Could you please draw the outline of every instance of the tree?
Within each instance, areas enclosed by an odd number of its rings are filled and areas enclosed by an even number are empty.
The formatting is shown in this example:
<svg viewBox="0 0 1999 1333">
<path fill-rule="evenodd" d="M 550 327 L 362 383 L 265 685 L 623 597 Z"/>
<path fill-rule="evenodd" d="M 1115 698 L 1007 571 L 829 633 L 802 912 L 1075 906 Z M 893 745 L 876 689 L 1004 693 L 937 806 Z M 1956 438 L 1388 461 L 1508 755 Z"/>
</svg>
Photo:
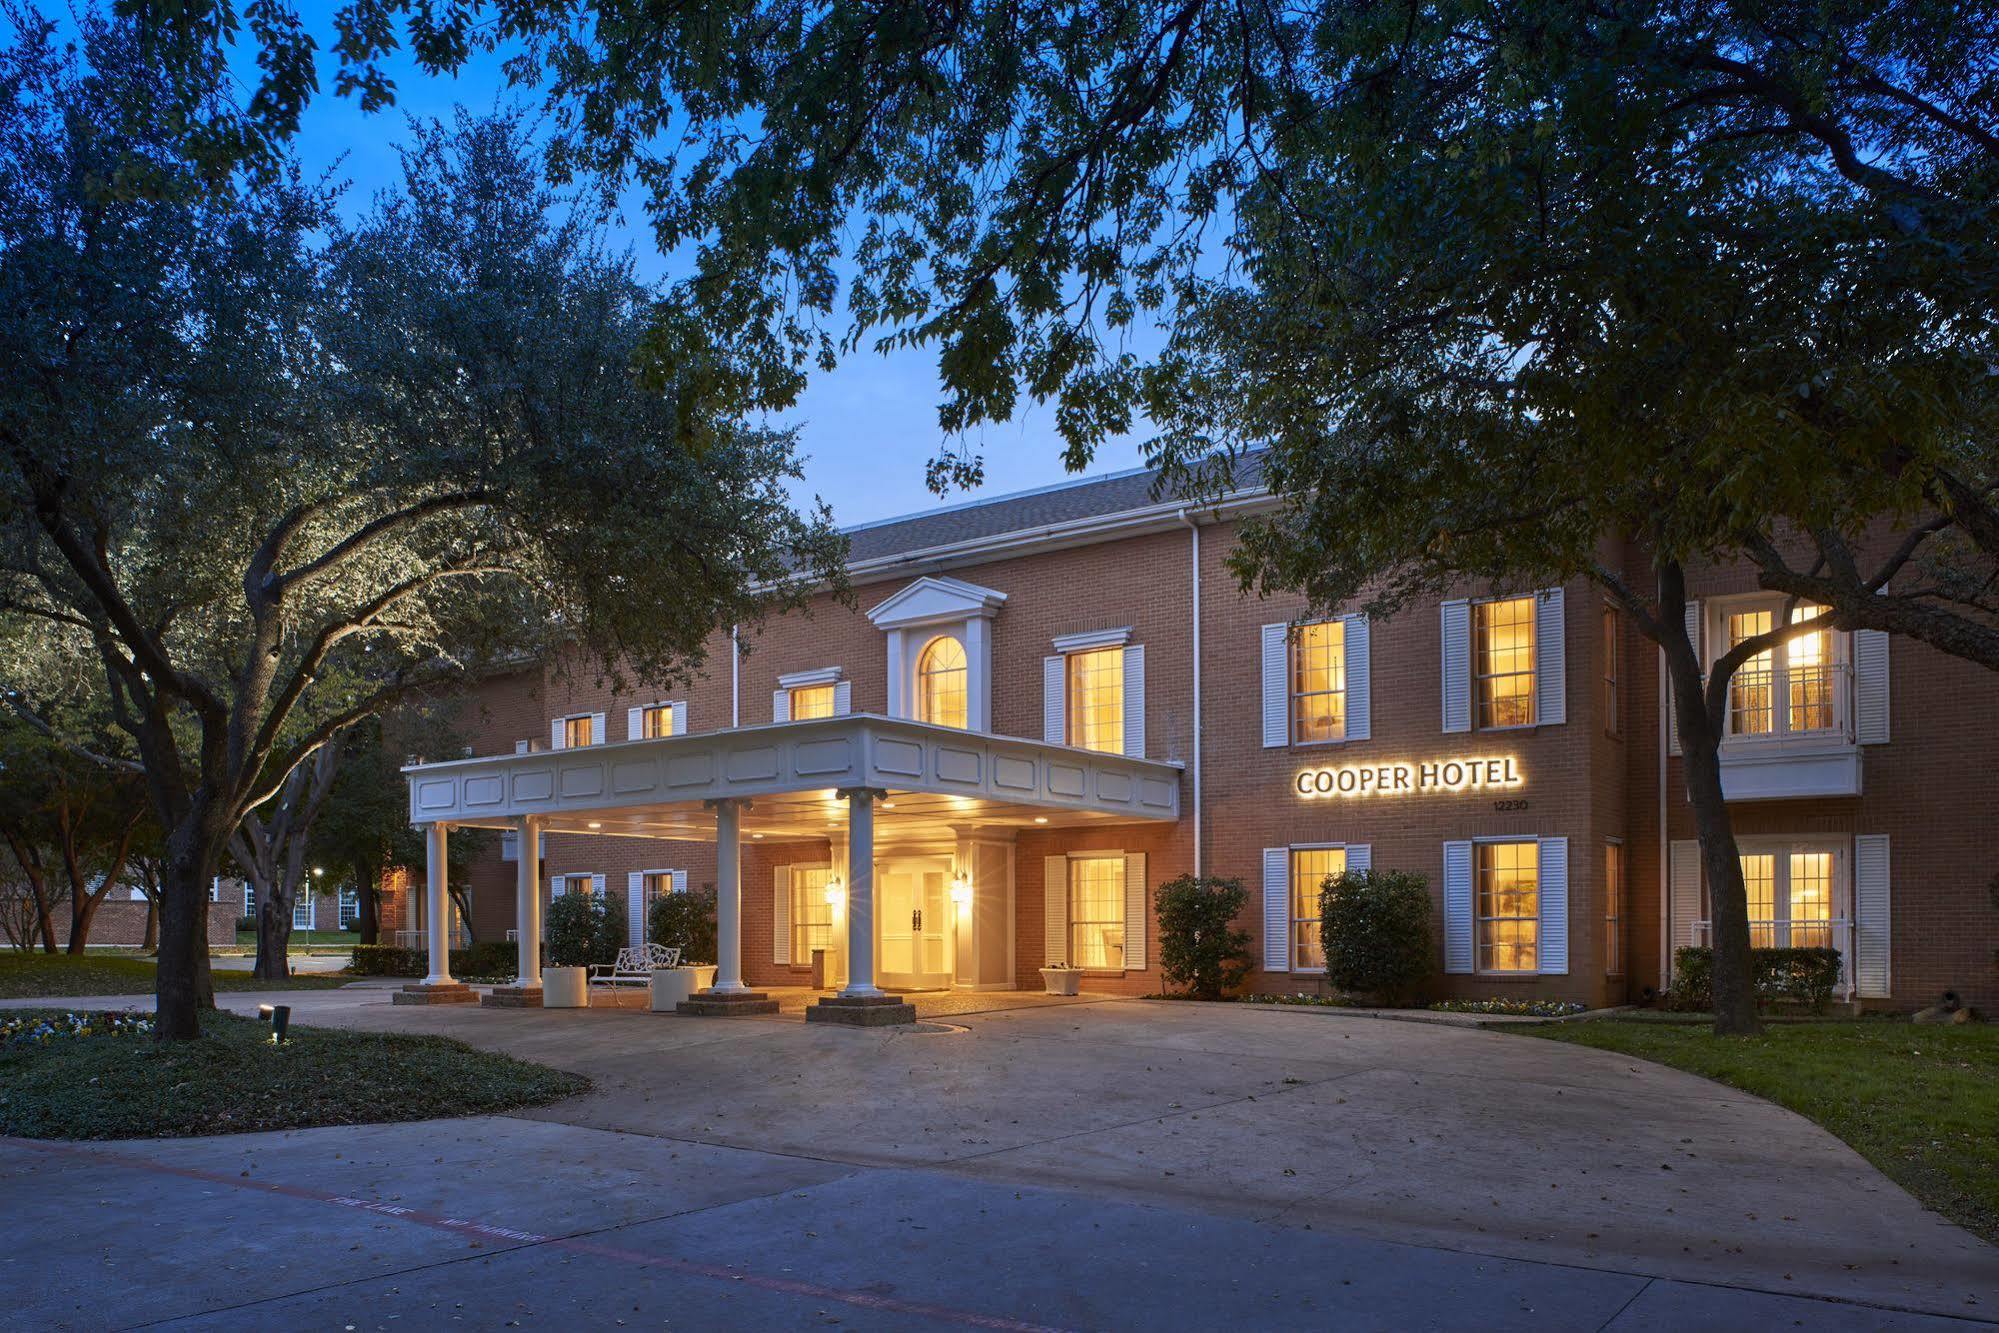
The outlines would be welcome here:
<svg viewBox="0 0 1999 1333">
<path fill-rule="evenodd" d="M 78 754 L 22 722 L 0 722 L 0 838 L 18 870 L 23 909 L 32 908 L 32 934 L 48 954 L 57 952 L 55 917 L 59 899 L 66 901 L 67 917 L 66 950 L 74 955 L 85 952 L 99 906 L 124 885 L 133 852 L 150 821 L 137 776 L 127 766 Z"/>
<path fill-rule="evenodd" d="M 337 736 L 321 744 L 308 760 L 290 769 L 274 798 L 262 809 L 247 811 L 228 844 L 229 851 L 255 889 L 257 941 L 253 975 L 260 979 L 282 979 L 289 976 L 288 953 L 296 900 L 302 882 L 307 893 L 313 891 L 307 873 L 307 851 L 313 824 L 334 782 L 341 745 Z"/>
<path fill-rule="evenodd" d="M 320 747 L 356 722 L 495 663 L 572 651 L 611 677 L 672 681 L 697 668 L 710 631 L 795 604 L 806 582 L 838 579 L 841 544 L 822 511 L 796 513 L 783 487 L 797 472 L 790 436 L 743 427 L 710 367 L 653 359 L 643 378 L 632 370 L 650 298 L 626 258 L 605 253 L 592 220 L 541 185 L 518 117 L 418 127 L 402 186 L 352 226 L 285 161 L 221 178 L 189 165 L 220 101 L 219 68 L 189 87 L 126 24 L 85 17 L 80 51 L 57 51 L 48 23 L 25 21 L 0 70 L 0 628 L 8 628 L 0 673 L 29 712 L 62 681 L 93 673 L 117 726 L 131 738 L 164 833 L 156 1034 L 192 1038 L 211 995 L 204 942 L 208 883 L 232 833 Z"/>
<path fill-rule="evenodd" d="M 366 946 L 380 943 L 380 889 L 386 877 L 395 870 L 421 874 L 426 854 L 421 834 L 410 821 L 407 787 L 400 769 L 411 756 L 457 754 L 463 745 L 449 704 L 414 698 L 385 715 L 364 719 L 343 733 L 336 775 L 311 834 L 312 860 L 326 867 L 334 881 L 354 884 L 357 896 L 359 941 Z M 453 857 L 454 867 L 466 858 Z"/>
</svg>

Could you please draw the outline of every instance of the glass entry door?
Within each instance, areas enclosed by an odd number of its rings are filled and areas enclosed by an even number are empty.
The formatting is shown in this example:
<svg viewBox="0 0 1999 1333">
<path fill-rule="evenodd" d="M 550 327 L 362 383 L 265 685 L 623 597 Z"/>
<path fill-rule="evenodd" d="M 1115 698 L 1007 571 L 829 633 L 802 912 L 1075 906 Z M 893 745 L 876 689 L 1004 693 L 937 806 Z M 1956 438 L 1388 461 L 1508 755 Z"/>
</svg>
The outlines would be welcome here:
<svg viewBox="0 0 1999 1333">
<path fill-rule="evenodd" d="M 880 862 L 876 866 L 877 922 L 879 969 L 878 985 L 895 989 L 946 989 L 951 983 L 948 935 L 951 907 L 948 890 L 950 862 L 941 858 L 907 858 Z"/>
</svg>

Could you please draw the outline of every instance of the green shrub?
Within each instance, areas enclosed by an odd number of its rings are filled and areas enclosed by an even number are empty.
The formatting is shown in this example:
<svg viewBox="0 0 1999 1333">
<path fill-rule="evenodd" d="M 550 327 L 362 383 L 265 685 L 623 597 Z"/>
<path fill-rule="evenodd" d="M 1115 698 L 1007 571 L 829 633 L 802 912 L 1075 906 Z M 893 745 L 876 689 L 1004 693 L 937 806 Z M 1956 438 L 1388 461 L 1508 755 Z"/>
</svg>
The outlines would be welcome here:
<svg viewBox="0 0 1999 1333">
<path fill-rule="evenodd" d="M 648 938 L 654 943 L 681 949 L 681 963 L 714 964 L 717 956 L 716 894 L 710 886 L 684 892 L 663 894 L 650 907 L 647 920 Z"/>
<path fill-rule="evenodd" d="M 623 913 L 610 911 L 606 902 L 595 894 L 570 893 L 557 898 L 550 904 L 546 917 L 545 945 L 547 961 L 553 966 L 583 966 L 612 963 L 625 943 L 626 930 Z"/>
<path fill-rule="evenodd" d="M 422 976 L 428 973 L 428 956 L 425 950 L 385 945 L 355 945 L 348 971 L 358 976 Z M 451 951 L 449 965 L 455 977 L 513 977 L 518 971 L 518 949 L 512 941 L 481 942 Z"/>
<path fill-rule="evenodd" d="M 1160 935 L 1160 965 L 1164 979 L 1198 999 L 1218 999 L 1241 983 L 1251 967 L 1248 933 L 1233 926 L 1248 899 L 1241 879 L 1184 875 L 1159 886 L 1155 899 Z"/>
<path fill-rule="evenodd" d="M 515 942 L 502 940 L 477 942 L 465 948 L 452 950 L 450 956 L 450 966 L 454 977 L 515 977 L 518 972 L 518 950 Z"/>
<path fill-rule="evenodd" d="M 1432 971 L 1431 899 L 1425 875 L 1399 871 L 1349 871 L 1328 879 L 1321 892 L 1321 931 L 1329 982 L 1341 991 L 1370 995 L 1388 1003 L 1404 1000 Z"/>
<path fill-rule="evenodd" d="M 1751 950 L 1752 990 L 1759 1005 L 1778 1000 L 1800 1005 L 1815 1013 L 1823 1013 L 1839 986 L 1842 957 L 1836 948 L 1757 948 Z M 1670 997 L 1673 1008 L 1703 1012 L 1712 1008 L 1713 949 L 1703 946 L 1683 946 L 1674 953 L 1674 981 Z"/>
</svg>

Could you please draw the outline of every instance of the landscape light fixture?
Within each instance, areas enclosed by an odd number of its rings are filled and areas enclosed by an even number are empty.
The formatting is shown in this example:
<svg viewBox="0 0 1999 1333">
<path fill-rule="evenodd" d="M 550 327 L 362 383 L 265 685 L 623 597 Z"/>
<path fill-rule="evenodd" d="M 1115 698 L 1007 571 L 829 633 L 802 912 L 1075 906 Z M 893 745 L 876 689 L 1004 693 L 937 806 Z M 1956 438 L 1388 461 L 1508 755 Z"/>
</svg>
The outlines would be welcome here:
<svg viewBox="0 0 1999 1333">
<path fill-rule="evenodd" d="M 258 1008 L 259 1019 L 272 1025 L 272 1044 L 282 1044 L 286 1040 L 291 1012 L 291 1006 L 283 1004 L 261 1004 Z"/>
</svg>

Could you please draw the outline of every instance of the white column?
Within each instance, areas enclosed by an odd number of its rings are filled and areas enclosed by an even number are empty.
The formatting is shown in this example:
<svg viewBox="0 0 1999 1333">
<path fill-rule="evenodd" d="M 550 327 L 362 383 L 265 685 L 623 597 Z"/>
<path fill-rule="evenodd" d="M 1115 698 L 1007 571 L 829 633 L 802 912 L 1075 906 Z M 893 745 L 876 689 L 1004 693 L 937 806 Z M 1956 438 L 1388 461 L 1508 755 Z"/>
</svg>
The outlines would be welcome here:
<svg viewBox="0 0 1999 1333">
<path fill-rule="evenodd" d="M 539 846 L 541 822 L 537 817 L 525 816 L 517 820 L 517 875 L 516 898 L 518 987 L 527 988 L 541 987 Z"/>
<path fill-rule="evenodd" d="M 848 980 L 840 994 L 847 997 L 874 997 L 884 994 L 874 984 L 874 896 L 873 873 L 874 811 L 875 792 L 865 787 L 844 791 L 849 807 L 849 828 L 847 866 Z"/>
<path fill-rule="evenodd" d="M 716 813 L 717 901 L 717 976 L 711 991 L 722 994 L 741 994 L 749 991 L 742 978 L 741 922 L 740 802 L 729 798 L 710 802 Z"/>
<path fill-rule="evenodd" d="M 426 827 L 427 874 L 426 899 L 426 930 L 429 972 L 425 979 L 426 986 L 451 985 L 448 960 L 450 940 L 447 882 L 447 824 L 432 821 Z"/>
</svg>

